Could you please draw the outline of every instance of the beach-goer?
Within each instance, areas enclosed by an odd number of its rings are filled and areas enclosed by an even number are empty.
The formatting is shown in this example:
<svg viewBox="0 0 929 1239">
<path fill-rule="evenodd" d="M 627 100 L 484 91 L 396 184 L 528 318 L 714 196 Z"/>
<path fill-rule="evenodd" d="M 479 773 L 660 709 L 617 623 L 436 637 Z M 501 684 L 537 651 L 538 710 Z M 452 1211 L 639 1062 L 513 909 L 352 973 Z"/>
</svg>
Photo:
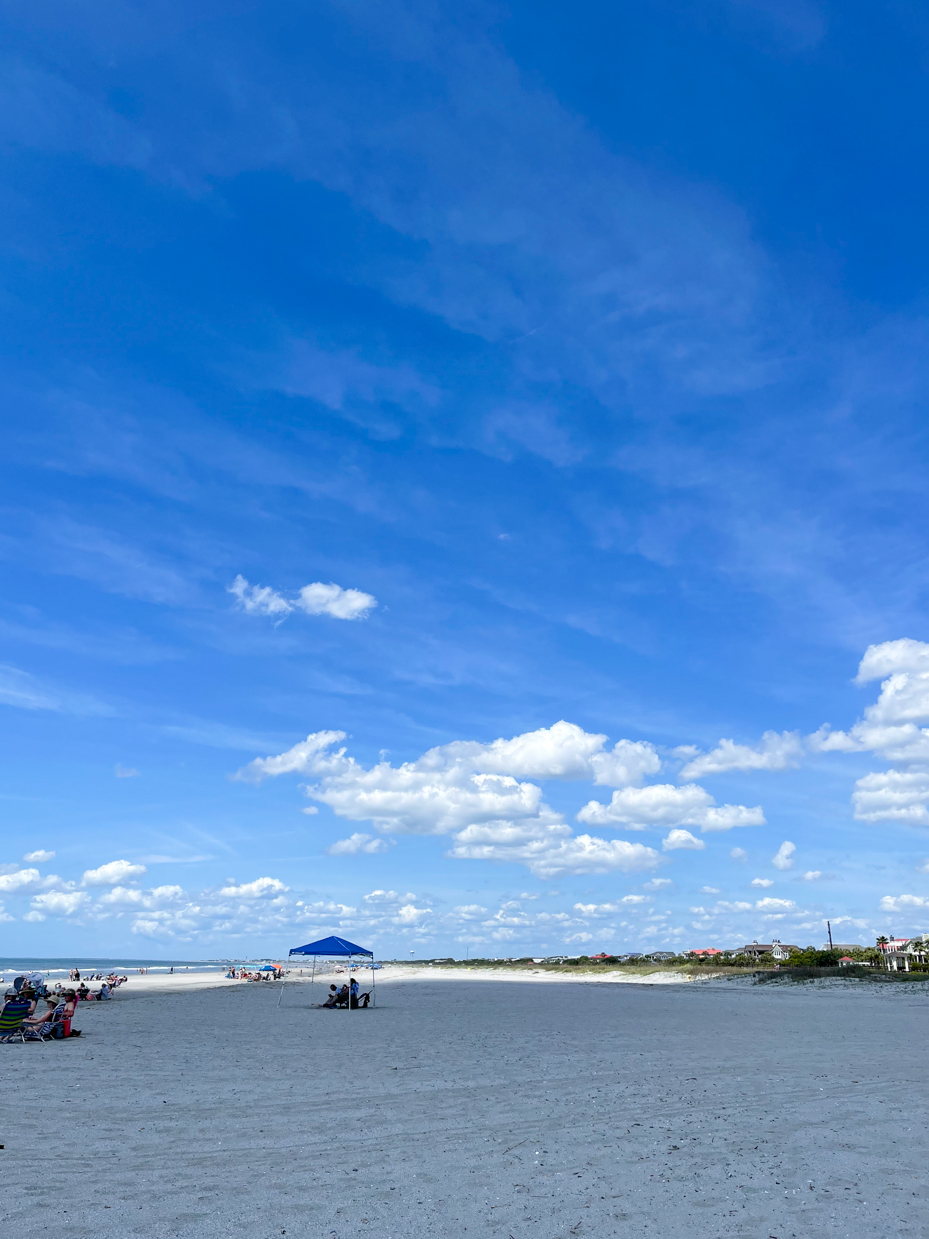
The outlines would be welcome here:
<svg viewBox="0 0 929 1239">
<path fill-rule="evenodd" d="M 353 977 L 351 981 L 350 990 L 350 1009 L 367 1008 L 370 998 L 370 993 L 368 992 L 361 994 L 358 979 Z"/>
<path fill-rule="evenodd" d="M 6 999 L 0 1015 L 0 1038 L 4 1041 L 10 1040 L 19 1033 L 26 1018 L 31 1015 L 34 1008 L 33 1002 L 11 988 L 6 993 Z"/>
<path fill-rule="evenodd" d="M 45 1010 L 40 1009 L 37 1004 L 33 1012 L 23 1021 L 23 1028 L 27 1035 L 33 1038 L 42 1037 L 53 1031 L 55 1022 L 63 1015 L 65 1003 L 58 1004 L 53 998 L 47 998 Z"/>
</svg>

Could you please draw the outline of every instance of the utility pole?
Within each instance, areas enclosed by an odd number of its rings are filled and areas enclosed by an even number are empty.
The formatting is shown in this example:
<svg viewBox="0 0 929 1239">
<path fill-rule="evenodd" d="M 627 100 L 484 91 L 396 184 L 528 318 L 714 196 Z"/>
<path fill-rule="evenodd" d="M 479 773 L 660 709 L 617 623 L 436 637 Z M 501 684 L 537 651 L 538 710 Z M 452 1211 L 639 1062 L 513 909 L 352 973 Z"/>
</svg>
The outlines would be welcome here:
<svg viewBox="0 0 929 1239">
<path fill-rule="evenodd" d="M 833 948 L 833 941 L 831 931 L 831 923 L 827 919 L 827 931 L 828 933 L 829 947 L 831 951 Z"/>
</svg>

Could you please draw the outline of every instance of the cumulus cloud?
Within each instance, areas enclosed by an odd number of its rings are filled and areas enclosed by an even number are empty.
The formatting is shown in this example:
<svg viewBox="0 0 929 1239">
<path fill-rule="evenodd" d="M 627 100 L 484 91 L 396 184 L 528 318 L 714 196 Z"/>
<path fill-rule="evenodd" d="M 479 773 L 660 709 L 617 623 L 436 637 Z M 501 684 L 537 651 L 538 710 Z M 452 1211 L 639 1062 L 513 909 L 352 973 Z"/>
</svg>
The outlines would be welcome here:
<svg viewBox="0 0 929 1239">
<path fill-rule="evenodd" d="M 662 849 L 666 851 L 679 850 L 700 850 L 705 848 L 705 842 L 698 839 L 686 829 L 677 828 L 670 831 L 662 842 Z"/>
<path fill-rule="evenodd" d="M 30 852 L 24 855 L 23 860 L 28 863 L 45 863 L 55 858 L 56 852 L 43 849 Z"/>
<path fill-rule="evenodd" d="M 869 774 L 857 780 L 852 798 L 856 818 L 865 822 L 896 821 L 911 825 L 922 826 L 929 825 L 929 772 L 888 770 Z"/>
<path fill-rule="evenodd" d="M 753 887 L 768 888 L 774 885 L 773 879 L 756 878 L 752 880 L 751 884 Z"/>
<path fill-rule="evenodd" d="M 697 754 L 682 768 L 679 777 L 683 779 L 698 778 L 730 771 L 764 770 L 779 771 L 798 766 L 804 749 L 798 733 L 766 731 L 759 745 L 753 747 L 736 743 L 730 739 L 721 739 L 718 746 L 710 752 Z"/>
<path fill-rule="evenodd" d="M 657 890 L 673 886 L 673 880 L 666 878 L 654 878 L 642 884 L 642 889 L 649 890 Z"/>
<path fill-rule="evenodd" d="M 755 908 L 763 912 L 780 913 L 792 911 L 796 909 L 796 905 L 793 901 L 769 897 L 756 901 Z"/>
<path fill-rule="evenodd" d="M 905 894 L 894 897 L 885 895 L 880 901 L 880 908 L 886 912 L 903 912 L 915 909 L 929 908 L 929 898 Z"/>
<path fill-rule="evenodd" d="M 368 769 L 346 754 L 343 731 L 315 732 L 281 755 L 256 759 L 237 774 L 240 779 L 254 781 L 283 774 L 315 775 L 319 781 L 307 788 L 307 794 L 346 820 L 372 822 L 381 833 L 456 834 L 451 856 L 461 859 L 511 860 L 526 864 L 536 875 L 553 876 L 560 873 L 626 871 L 652 867 L 657 854 L 650 849 L 619 841 L 611 843 L 575 835 L 558 814 L 543 802 L 541 787 L 527 779 L 586 779 L 604 784 L 640 779 L 658 769 L 661 762 L 651 744 L 622 740 L 607 749 L 605 735 L 593 734 L 563 720 L 550 727 L 491 742 L 456 741 L 429 750 L 418 759 L 395 766 L 384 759 Z M 339 851 L 378 850 L 368 835 L 356 848 L 354 835 Z"/>
<path fill-rule="evenodd" d="M 660 859 L 658 852 L 641 844 L 618 840 L 608 841 L 586 835 L 573 836 L 569 827 L 557 820 L 539 818 L 525 822 L 496 821 L 470 826 L 458 833 L 449 855 L 456 858 L 498 861 L 515 861 L 525 864 L 537 877 L 548 878 L 574 873 L 636 872 L 656 867 Z"/>
<path fill-rule="evenodd" d="M 326 849 L 328 855 L 348 855 L 361 853 L 374 854 L 387 851 L 390 845 L 387 840 L 363 833 L 357 832 L 347 838 L 336 841 Z"/>
<path fill-rule="evenodd" d="M 697 784 L 639 786 L 645 777 L 660 770 L 660 758 L 651 743 L 623 739 L 608 747 L 606 737 L 562 720 L 552 726 L 493 741 L 452 741 L 396 766 L 384 759 L 366 768 L 346 752 L 344 731 L 314 732 L 282 754 L 254 759 L 234 777 L 255 782 L 285 774 L 309 775 L 317 780 L 305 789 L 308 796 L 349 821 L 370 822 L 380 834 L 455 835 L 452 858 L 523 862 L 538 877 L 567 873 L 630 871 L 654 867 L 658 854 L 653 849 L 623 841 L 608 842 L 573 833 L 560 814 L 548 807 L 536 779 L 586 780 L 617 788 L 609 804 L 592 801 L 576 815 L 584 824 L 645 830 L 650 826 L 673 828 L 664 850 L 703 847 L 684 827 L 697 826 L 704 832 L 765 823 L 761 807 L 717 805 L 713 797 Z M 331 846 L 334 855 L 383 849 L 375 837 L 360 831 Z"/>
<path fill-rule="evenodd" d="M 872 773 L 857 781 L 852 799 L 856 818 L 867 822 L 896 821 L 912 825 L 929 825 L 929 775 L 929 728 L 920 725 L 929 722 L 929 645 L 908 638 L 870 646 L 861 661 L 857 678 L 859 685 L 882 678 L 878 700 L 864 711 L 862 718 L 847 731 L 834 731 L 825 725 L 807 739 L 809 747 L 818 752 L 875 752 L 904 769 Z"/>
<path fill-rule="evenodd" d="M 743 849 L 739 847 L 736 847 L 730 850 L 730 857 L 738 862 L 745 862 L 748 857 L 748 853 Z"/>
<path fill-rule="evenodd" d="M 721 889 L 708 886 L 704 886 L 700 888 L 701 893 L 714 894 L 719 894 Z"/>
<path fill-rule="evenodd" d="M 282 755 L 254 760 L 236 776 L 251 781 L 286 773 L 298 773 L 358 778 L 364 773 L 381 782 L 422 775 L 453 782 L 472 775 L 499 775 L 517 778 L 572 780 L 588 779 L 609 786 L 640 782 L 645 775 L 657 772 L 661 762 L 651 744 L 620 739 L 610 750 L 605 748 L 607 736 L 585 732 L 580 727 L 562 720 L 549 727 L 486 743 L 475 741 L 454 741 L 427 751 L 421 758 L 395 768 L 385 761 L 365 772 L 343 749 L 330 753 L 331 746 L 345 739 L 345 732 L 325 731 L 312 734 Z"/>
<path fill-rule="evenodd" d="M 76 915 L 86 907 L 89 897 L 86 892 L 76 891 L 48 891 L 34 896 L 31 901 L 31 912 L 23 919 L 32 920 L 44 920 L 47 915 L 61 916 L 70 918 Z"/>
<path fill-rule="evenodd" d="M 238 885 L 232 882 L 221 888 L 219 894 L 223 896 L 250 899 L 256 899 L 281 894 L 290 890 L 282 881 L 269 877 L 261 877 L 250 882 Z"/>
<path fill-rule="evenodd" d="M 157 909 L 167 904 L 174 903 L 185 898 L 187 893 L 180 886 L 172 885 L 164 885 L 145 892 L 135 887 L 131 888 L 116 886 L 98 898 L 98 906 L 109 909 L 119 907 Z"/>
<path fill-rule="evenodd" d="M 134 864 L 126 860 L 120 859 L 105 864 L 96 869 L 85 871 L 82 878 L 82 884 L 86 886 L 105 885 L 114 885 L 124 882 L 128 879 L 142 876 L 146 871 L 146 866 L 139 864 Z"/>
<path fill-rule="evenodd" d="M 610 916 L 631 906 L 651 903 L 651 899 L 645 896 L 637 895 L 627 895 L 617 901 L 600 904 L 592 903 L 588 904 L 576 903 L 573 910 L 585 917 L 595 917 Z"/>
<path fill-rule="evenodd" d="M 247 614 L 270 616 L 282 621 L 297 608 L 310 615 L 325 615 L 342 620 L 359 620 L 367 617 L 378 604 L 374 596 L 353 588 L 344 588 L 334 583 L 315 582 L 301 588 L 292 601 L 269 586 L 252 585 L 240 573 L 226 590 L 236 598 L 238 606 Z"/>
<path fill-rule="evenodd" d="M 812 870 L 804 872 L 801 876 L 801 881 L 814 882 L 824 877 L 822 871 Z"/>
<path fill-rule="evenodd" d="M 0 893 L 11 893 L 36 884 L 40 881 L 41 877 L 39 870 L 33 868 L 23 869 L 0 875 Z"/>
<path fill-rule="evenodd" d="M 309 615 L 327 615 L 333 618 L 343 620 L 357 620 L 365 618 L 379 604 L 374 596 L 352 588 L 345 589 L 334 583 L 316 582 L 303 587 L 299 592 L 295 605 Z"/>
<path fill-rule="evenodd" d="M 784 841 L 773 858 L 771 862 L 774 867 L 779 870 L 784 871 L 792 868 L 794 863 L 793 856 L 796 850 L 796 845 L 789 841 Z"/>
<path fill-rule="evenodd" d="M 592 800 L 577 813 L 578 820 L 590 826 L 623 825 L 630 829 L 643 830 L 651 826 L 679 826 L 696 825 L 703 831 L 724 831 L 736 826 L 764 825 L 765 821 L 762 809 L 736 805 L 716 806 L 714 798 L 704 789 L 693 783 L 678 787 L 668 784 L 655 784 L 640 788 L 623 788 L 614 792 L 608 805 Z"/>
</svg>

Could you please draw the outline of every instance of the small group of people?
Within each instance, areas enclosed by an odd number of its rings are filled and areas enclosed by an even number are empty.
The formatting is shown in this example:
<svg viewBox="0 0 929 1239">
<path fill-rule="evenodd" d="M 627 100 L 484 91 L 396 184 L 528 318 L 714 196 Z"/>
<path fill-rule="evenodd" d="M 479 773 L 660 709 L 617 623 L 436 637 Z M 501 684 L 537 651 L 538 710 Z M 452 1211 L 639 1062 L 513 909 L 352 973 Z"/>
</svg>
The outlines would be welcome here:
<svg viewBox="0 0 929 1239">
<path fill-rule="evenodd" d="M 247 981 L 279 981 L 283 973 L 283 969 L 275 968 L 271 970 L 249 971 L 243 968 L 238 970 L 231 966 L 225 975 L 229 979 L 239 979 Z"/>
<path fill-rule="evenodd" d="M 40 996 L 31 986 L 18 989 L 11 987 L 6 991 L 4 1004 L 0 1014 L 0 1042 L 8 1042 L 14 1039 L 42 1041 L 48 1039 L 60 1039 L 81 1035 L 80 1030 L 72 1028 L 72 1020 L 80 999 L 78 991 L 71 989 L 62 991 L 54 996 Z"/>
<path fill-rule="evenodd" d="M 85 979 L 91 981 L 102 981 L 111 989 L 115 988 L 127 981 L 128 977 L 125 975 L 119 975 L 114 972 L 104 975 L 101 971 L 93 974 L 89 974 Z M 83 984 L 80 971 L 76 968 L 71 968 L 69 976 L 70 983 L 78 982 Z M 56 992 L 60 992 L 62 987 L 59 982 L 56 986 Z"/>
<path fill-rule="evenodd" d="M 330 984 L 330 993 L 328 999 L 321 1006 L 327 1009 L 333 1009 L 337 1007 L 348 1007 L 352 1009 L 367 1007 L 371 996 L 370 992 L 361 993 L 357 978 L 352 977 L 349 983 L 339 987 L 334 984 Z"/>
</svg>

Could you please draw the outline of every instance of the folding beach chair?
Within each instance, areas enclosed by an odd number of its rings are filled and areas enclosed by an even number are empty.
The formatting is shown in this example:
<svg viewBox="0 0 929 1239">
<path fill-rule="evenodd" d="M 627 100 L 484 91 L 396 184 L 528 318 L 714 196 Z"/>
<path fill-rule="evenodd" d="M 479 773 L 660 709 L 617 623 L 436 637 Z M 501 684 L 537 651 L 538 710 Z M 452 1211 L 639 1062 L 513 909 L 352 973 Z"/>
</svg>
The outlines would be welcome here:
<svg viewBox="0 0 929 1239">
<path fill-rule="evenodd" d="M 26 1036 L 23 1027 L 23 1021 L 28 1014 L 32 1005 L 30 1000 L 17 997 L 7 1001 L 0 1013 L 0 1042 L 9 1042 L 15 1040 L 26 1041 Z"/>
<path fill-rule="evenodd" d="M 44 1041 L 57 1038 L 63 1035 L 63 1030 L 65 1002 L 60 1002 L 48 1018 L 41 1024 L 28 1027 L 23 1026 L 22 1039 L 26 1041 Z"/>
</svg>

